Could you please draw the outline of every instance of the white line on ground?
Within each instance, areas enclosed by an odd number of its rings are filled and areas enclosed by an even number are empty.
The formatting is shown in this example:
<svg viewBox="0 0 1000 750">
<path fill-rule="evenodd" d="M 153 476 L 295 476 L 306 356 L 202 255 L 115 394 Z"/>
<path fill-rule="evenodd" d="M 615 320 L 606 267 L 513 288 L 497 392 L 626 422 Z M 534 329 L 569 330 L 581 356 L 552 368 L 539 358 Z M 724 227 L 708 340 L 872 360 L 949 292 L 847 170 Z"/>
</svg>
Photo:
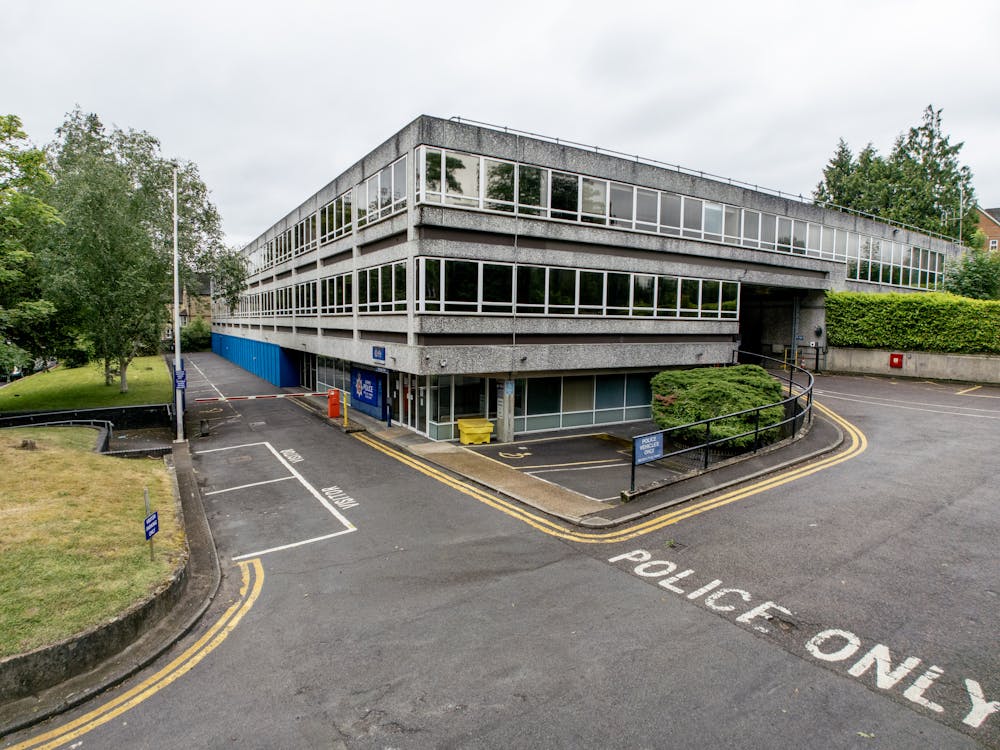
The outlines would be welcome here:
<svg viewBox="0 0 1000 750">
<path fill-rule="evenodd" d="M 903 405 L 911 402 L 895 402 L 891 399 L 874 399 L 859 397 L 849 397 L 845 395 L 839 395 L 832 392 L 824 391 L 815 393 L 818 397 L 874 405 L 907 410 L 918 411 L 976 418 L 1000 419 L 1000 413 L 995 410 L 975 409 L 968 407 L 955 407 L 951 409 L 943 405 L 926 404 L 925 406 L 932 406 L 937 408 L 925 408 Z M 985 413 L 981 414 L 971 413 L 976 411 Z"/>
<path fill-rule="evenodd" d="M 296 470 L 268 441 L 263 443 L 272 453 L 301 484 L 335 517 L 350 531 L 356 530 L 355 526 L 335 508 L 331 505 L 327 499 L 306 480 Z"/>
<path fill-rule="evenodd" d="M 204 493 L 205 496 L 217 495 L 220 494 L 254 487 L 279 482 L 296 478 L 292 476 L 287 476 L 275 479 L 262 481 L 238 486 Z"/>
<path fill-rule="evenodd" d="M 220 397 L 224 397 L 224 395 L 207 377 L 194 361 L 190 361 L 190 363 L 198 372 L 201 376 L 206 382 Z"/>
<path fill-rule="evenodd" d="M 256 443 L 242 444 L 233 446 L 197 451 L 193 454 L 198 455 L 231 450 L 250 447 L 255 447 L 268 444 L 265 442 L 254 442 Z"/>
<path fill-rule="evenodd" d="M 240 555 L 232 557 L 232 561 L 237 562 L 241 560 L 262 556 L 274 552 L 281 551 L 327 540 L 342 535 L 356 531 L 356 527 L 353 527 L 322 536 L 308 539 L 255 552 Z"/>
<path fill-rule="evenodd" d="M 587 470 L 609 468 L 613 468 L 631 465 L 628 463 L 607 463 L 598 465 L 556 468 L 543 469 L 524 471 L 525 474 L 533 475 L 556 472 L 582 471 Z"/>
</svg>

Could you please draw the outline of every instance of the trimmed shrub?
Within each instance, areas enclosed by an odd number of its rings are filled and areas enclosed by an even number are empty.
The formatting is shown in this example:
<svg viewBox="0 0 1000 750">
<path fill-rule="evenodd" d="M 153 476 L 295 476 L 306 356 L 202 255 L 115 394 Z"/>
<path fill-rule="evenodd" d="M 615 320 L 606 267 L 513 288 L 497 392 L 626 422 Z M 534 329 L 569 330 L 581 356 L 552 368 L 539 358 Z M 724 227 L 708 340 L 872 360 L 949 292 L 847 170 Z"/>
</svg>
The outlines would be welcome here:
<svg viewBox="0 0 1000 750">
<path fill-rule="evenodd" d="M 829 345 L 841 347 L 978 354 L 1000 354 L 1000 302 L 978 300 L 942 293 L 905 294 L 901 293 L 877 294 L 850 292 L 828 292 L 826 298 L 826 319 Z"/>
<path fill-rule="evenodd" d="M 783 398 L 782 385 L 758 365 L 740 365 L 731 367 L 712 367 L 687 370 L 672 370 L 659 373 L 651 381 L 653 419 L 661 429 L 680 427 L 695 422 L 780 402 Z M 755 415 L 751 413 L 713 423 L 710 427 L 709 436 L 713 439 L 727 438 L 747 432 L 751 434 L 732 440 L 728 445 L 739 448 L 752 446 L 754 442 Z M 697 444 L 705 439 L 705 426 L 671 433 L 671 438 L 683 444 Z M 775 424 L 784 419 L 784 411 L 781 405 L 762 410 L 760 417 L 760 426 Z M 760 439 L 762 444 L 778 439 L 780 429 L 761 430 Z"/>
</svg>

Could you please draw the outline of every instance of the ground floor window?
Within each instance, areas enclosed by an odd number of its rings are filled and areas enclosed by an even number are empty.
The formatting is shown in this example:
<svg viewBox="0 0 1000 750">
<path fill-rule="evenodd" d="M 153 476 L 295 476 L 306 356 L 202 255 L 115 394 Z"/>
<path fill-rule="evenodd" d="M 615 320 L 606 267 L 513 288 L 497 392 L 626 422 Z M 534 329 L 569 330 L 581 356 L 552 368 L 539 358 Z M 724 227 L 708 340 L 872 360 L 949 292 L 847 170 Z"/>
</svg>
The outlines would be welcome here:
<svg viewBox="0 0 1000 750">
<path fill-rule="evenodd" d="M 351 365 L 349 361 L 320 355 L 316 357 L 316 365 L 317 369 L 316 378 L 317 389 L 322 391 L 333 389 L 349 391 L 351 385 L 350 381 Z"/>
<path fill-rule="evenodd" d="M 651 416 L 651 393 L 649 383 L 655 371 L 607 375 L 571 375 L 516 379 L 515 384 L 515 432 L 524 433 L 647 419 Z M 502 379 L 461 375 L 430 375 L 428 436 L 442 441 L 459 437 L 456 420 L 467 417 L 483 417 L 496 421 Z"/>
</svg>

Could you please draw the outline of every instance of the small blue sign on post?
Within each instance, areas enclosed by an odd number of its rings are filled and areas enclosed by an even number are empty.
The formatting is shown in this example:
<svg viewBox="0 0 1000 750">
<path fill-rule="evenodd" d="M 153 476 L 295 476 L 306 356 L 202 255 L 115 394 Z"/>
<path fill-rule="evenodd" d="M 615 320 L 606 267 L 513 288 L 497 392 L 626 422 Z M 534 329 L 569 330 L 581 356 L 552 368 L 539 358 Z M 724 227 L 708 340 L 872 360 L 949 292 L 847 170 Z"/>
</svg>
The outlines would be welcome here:
<svg viewBox="0 0 1000 750">
<path fill-rule="evenodd" d="M 154 535 L 158 532 L 158 512 L 156 510 L 145 518 L 145 536 L 146 540 L 151 540 Z"/>
<path fill-rule="evenodd" d="M 642 464 L 660 459 L 663 455 L 663 433 L 652 433 L 654 434 L 645 435 L 634 438 L 634 452 L 635 458 L 634 463 L 637 465 Z"/>
<path fill-rule="evenodd" d="M 174 382 L 175 389 L 182 390 L 186 390 L 186 370 L 181 369 L 175 371 L 175 384 Z"/>
</svg>

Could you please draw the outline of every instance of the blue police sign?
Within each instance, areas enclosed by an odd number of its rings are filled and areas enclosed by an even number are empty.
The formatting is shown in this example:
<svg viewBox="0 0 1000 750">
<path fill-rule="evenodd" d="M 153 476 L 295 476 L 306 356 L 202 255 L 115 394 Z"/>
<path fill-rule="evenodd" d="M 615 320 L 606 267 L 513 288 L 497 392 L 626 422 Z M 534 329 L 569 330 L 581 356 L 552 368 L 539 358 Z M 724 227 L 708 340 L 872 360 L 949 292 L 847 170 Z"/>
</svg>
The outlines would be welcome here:
<svg viewBox="0 0 1000 750">
<path fill-rule="evenodd" d="M 146 540 L 150 540 L 158 531 L 158 512 L 155 511 L 145 518 L 145 536 Z"/>
<path fill-rule="evenodd" d="M 381 362 L 385 362 L 386 354 L 385 348 L 381 346 L 372 346 L 372 357 L 374 361 Z"/>
<path fill-rule="evenodd" d="M 186 370 L 181 369 L 175 371 L 175 389 L 183 390 L 186 389 Z"/>
<path fill-rule="evenodd" d="M 654 433 L 652 434 L 640 436 L 633 439 L 633 444 L 635 460 L 635 464 L 637 465 L 657 460 L 663 457 L 663 433 Z"/>
</svg>

